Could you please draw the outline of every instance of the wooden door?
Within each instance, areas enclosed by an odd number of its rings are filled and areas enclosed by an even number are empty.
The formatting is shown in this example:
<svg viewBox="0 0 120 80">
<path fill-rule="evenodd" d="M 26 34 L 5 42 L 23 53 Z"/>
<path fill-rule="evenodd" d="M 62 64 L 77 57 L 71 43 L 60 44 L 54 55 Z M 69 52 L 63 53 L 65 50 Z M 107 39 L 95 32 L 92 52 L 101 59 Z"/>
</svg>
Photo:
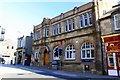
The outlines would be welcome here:
<svg viewBox="0 0 120 80">
<path fill-rule="evenodd" d="M 45 53 L 44 56 L 44 65 L 48 65 L 48 55 L 49 57 L 48 53 Z"/>
</svg>

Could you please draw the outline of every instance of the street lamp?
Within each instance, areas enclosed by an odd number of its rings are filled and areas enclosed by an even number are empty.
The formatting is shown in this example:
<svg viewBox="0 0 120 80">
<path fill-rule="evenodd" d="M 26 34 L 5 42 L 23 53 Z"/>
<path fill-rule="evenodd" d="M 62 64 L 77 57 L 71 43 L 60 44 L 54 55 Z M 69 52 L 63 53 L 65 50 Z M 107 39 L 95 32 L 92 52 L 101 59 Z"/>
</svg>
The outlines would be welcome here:
<svg viewBox="0 0 120 80">
<path fill-rule="evenodd" d="M 0 41 L 4 41 L 4 39 L 5 29 L 0 26 Z"/>
</svg>

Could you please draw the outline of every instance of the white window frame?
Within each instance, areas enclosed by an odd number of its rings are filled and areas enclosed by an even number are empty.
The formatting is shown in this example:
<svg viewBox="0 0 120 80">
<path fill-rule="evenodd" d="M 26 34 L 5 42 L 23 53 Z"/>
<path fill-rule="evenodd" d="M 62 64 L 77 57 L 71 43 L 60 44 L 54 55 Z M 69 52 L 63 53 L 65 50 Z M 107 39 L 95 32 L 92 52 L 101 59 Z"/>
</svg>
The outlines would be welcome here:
<svg viewBox="0 0 120 80">
<path fill-rule="evenodd" d="M 61 24 L 60 23 L 56 24 L 58 25 L 58 34 L 62 33 L 61 32 Z"/>
<path fill-rule="evenodd" d="M 90 23 L 90 17 L 91 19 L 92 20 L 92 12 L 88 12 L 88 20 L 89 26 L 92 26 L 92 23 Z M 92 22 L 92 21 L 91 21 L 91 22 Z"/>
<path fill-rule="evenodd" d="M 39 59 L 39 49 L 36 49 L 34 55 L 34 59 Z"/>
<path fill-rule="evenodd" d="M 73 21 L 71 21 L 72 25 L 72 30 L 76 29 L 75 28 L 75 19 L 74 18 L 70 19 Z M 74 25 L 74 29 L 73 27 Z"/>
<path fill-rule="evenodd" d="M 84 27 L 87 27 L 88 25 L 88 14 L 86 13 L 84 14 L 83 15 L 83 19 Z M 87 20 L 87 25 L 85 25 L 85 20 Z M 86 14 L 86 19 L 85 17 Z"/>
<path fill-rule="evenodd" d="M 80 28 L 83 28 L 84 26 L 84 22 L 83 15 L 81 15 L 79 16 L 80 24 Z M 82 20 L 82 24 L 81 26 L 81 22 Z M 82 18 L 82 19 L 81 20 L 81 18 Z"/>
<path fill-rule="evenodd" d="M 82 44 L 81 48 L 81 59 L 94 59 L 94 57 L 92 57 L 92 54 L 91 50 L 95 51 L 94 50 L 94 45 L 90 42 L 86 42 Z M 90 57 L 87 57 L 87 53 L 88 49 L 90 52 L 89 51 Z M 87 49 L 88 44 L 87 46 L 88 43 L 90 47 L 88 48 Z M 83 51 L 85 51 L 85 54 L 82 52 Z M 85 56 L 86 57 L 83 57 L 83 53 Z M 94 56 L 95 54 L 96 53 L 93 54 Z M 83 49 L 83 47 L 84 47 L 84 48 Z"/>
<path fill-rule="evenodd" d="M 65 60 L 75 60 L 75 53 L 76 53 L 74 45 L 68 45 L 65 49 Z M 68 54 L 69 57 L 67 57 L 67 52 L 69 55 Z M 70 53 L 71 55 L 71 57 L 70 57 Z M 69 52 L 73 52 L 71 53 Z M 71 46 L 73 47 L 70 47 Z"/>
<path fill-rule="evenodd" d="M 45 30 L 45 36 L 48 37 L 49 35 L 49 27 L 46 27 Z"/>
<path fill-rule="evenodd" d="M 68 24 L 67 19 L 64 23 L 64 28 L 66 33 L 68 30 Z"/>
<path fill-rule="evenodd" d="M 110 53 L 108 56 L 108 66 L 114 67 L 114 69 L 117 69 L 116 62 L 116 54 L 114 53 Z M 113 62 L 111 66 L 110 58 L 114 59 L 113 60 Z"/>
<path fill-rule="evenodd" d="M 71 23 L 71 19 L 68 19 L 67 22 L 68 27 L 68 31 L 71 31 L 72 29 Z M 70 30 L 70 28 L 71 28 L 71 29 Z"/>
<path fill-rule="evenodd" d="M 116 14 L 115 16 L 114 14 L 114 26 L 115 30 L 120 30 L 120 28 L 117 27 L 116 21 L 120 21 L 120 19 L 116 20 L 116 17 L 119 16 L 120 16 L 120 14 Z"/>
<path fill-rule="evenodd" d="M 40 31 L 36 31 L 38 32 L 35 32 L 34 38 L 35 40 L 39 40 L 40 38 Z"/>
</svg>

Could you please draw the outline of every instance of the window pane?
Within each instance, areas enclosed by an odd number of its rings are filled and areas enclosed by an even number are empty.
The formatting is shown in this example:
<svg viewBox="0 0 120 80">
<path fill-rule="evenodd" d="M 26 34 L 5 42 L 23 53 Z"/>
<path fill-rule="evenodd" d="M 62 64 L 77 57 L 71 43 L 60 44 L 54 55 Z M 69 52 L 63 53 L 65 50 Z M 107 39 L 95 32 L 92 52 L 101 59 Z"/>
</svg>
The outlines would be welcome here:
<svg viewBox="0 0 120 80">
<path fill-rule="evenodd" d="M 90 48 L 90 43 L 88 41 L 86 44 L 86 48 Z"/>
<path fill-rule="evenodd" d="M 75 29 L 74 23 L 74 19 L 72 19 L 72 29 Z"/>
<path fill-rule="evenodd" d="M 91 56 L 93 59 L 94 55 L 94 50 L 91 50 Z"/>
<path fill-rule="evenodd" d="M 73 46 L 71 45 L 70 45 L 70 49 L 71 51 Z"/>
<path fill-rule="evenodd" d="M 82 58 L 85 58 L 85 50 L 82 50 Z"/>
<path fill-rule="evenodd" d="M 113 57 L 111 57 L 110 59 L 109 57 L 110 66 L 114 66 L 114 64 Z"/>
<path fill-rule="evenodd" d="M 88 13 L 89 21 L 90 26 L 92 23 L 92 13 L 90 12 Z"/>
<path fill-rule="evenodd" d="M 83 50 L 85 47 L 85 43 L 82 47 Z"/>
<path fill-rule="evenodd" d="M 69 52 L 67 52 L 67 58 L 69 58 Z"/>
<path fill-rule="evenodd" d="M 80 27 L 83 27 L 83 18 L 84 17 L 80 16 Z"/>
<path fill-rule="evenodd" d="M 87 50 L 86 53 L 87 54 L 87 58 L 90 58 L 90 50 Z"/>
<path fill-rule="evenodd" d="M 73 58 L 75 58 L 75 53 L 73 53 Z"/>
<path fill-rule="evenodd" d="M 69 30 L 71 30 L 71 20 L 70 19 L 68 20 Z"/>
<path fill-rule="evenodd" d="M 70 58 L 72 58 L 72 51 L 70 51 Z"/>
<path fill-rule="evenodd" d="M 87 18 L 87 14 L 84 14 L 84 25 L 87 26 L 88 25 Z"/>
</svg>

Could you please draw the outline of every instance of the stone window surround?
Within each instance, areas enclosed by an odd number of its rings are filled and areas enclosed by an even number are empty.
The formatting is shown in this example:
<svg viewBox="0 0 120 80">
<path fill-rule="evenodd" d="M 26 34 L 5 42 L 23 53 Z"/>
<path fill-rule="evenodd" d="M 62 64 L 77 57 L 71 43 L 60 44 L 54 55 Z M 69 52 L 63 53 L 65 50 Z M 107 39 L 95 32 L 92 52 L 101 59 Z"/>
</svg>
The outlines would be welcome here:
<svg viewBox="0 0 120 80">
<path fill-rule="evenodd" d="M 90 19 L 92 18 L 92 13 L 91 12 L 88 12 L 81 15 L 79 15 L 80 28 L 83 28 L 83 27 L 89 27 L 89 26 L 92 26 L 92 24 L 91 24 Z M 87 20 L 87 23 L 85 23 L 85 20 Z M 82 23 L 81 22 L 82 22 Z M 82 25 L 81 25 L 82 24 Z"/>
<path fill-rule="evenodd" d="M 71 18 L 67 20 L 64 22 L 64 28 L 65 32 L 72 31 L 75 29 L 75 23 L 74 18 Z"/>
<path fill-rule="evenodd" d="M 82 44 L 81 49 L 81 59 L 94 59 L 94 53 L 92 54 L 91 50 L 95 51 L 94 50 L 94 45 L 90 42 L 86 42 Z M 89 51 L 88 55 L 89 54 L 88 56 L 87 54 L 88 50 Z M 83 52 L 84 50 L 84 54 Z"/>
<path fill-rule="evenodd" d="M 53 35 L 57 35 L 61 33 L 61 24 L 59 22 L 57 25 L 56 23 L 53 27 Z"/>
</svg>

